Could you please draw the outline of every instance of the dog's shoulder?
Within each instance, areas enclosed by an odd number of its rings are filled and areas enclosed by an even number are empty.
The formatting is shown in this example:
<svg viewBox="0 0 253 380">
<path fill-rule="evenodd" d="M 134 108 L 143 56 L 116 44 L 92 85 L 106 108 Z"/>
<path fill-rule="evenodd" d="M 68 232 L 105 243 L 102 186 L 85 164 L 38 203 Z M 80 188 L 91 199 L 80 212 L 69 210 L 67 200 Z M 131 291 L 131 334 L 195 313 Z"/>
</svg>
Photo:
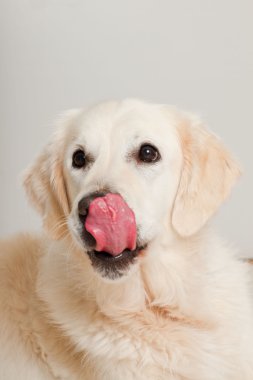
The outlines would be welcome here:
<svg viewBox="0 0 253 380">
<path fill-rule="evenodd" d="M 23 233 L 0 241 L 0 296 L 1 308 L 0 310 L 1 318 L 7 318 L 11 321 L 12 319 L 17 320 L 25 314 L 35 290 L 38 264 L 39 257 L 43 254 L 43 238 L 34 234 Z"/>
<path fill-rule="evenodd" d="M 29 281 L 35 274 L 38 259 L 41 255 L 43 251 L 43 240 L 41 236 L 33 234 L 23 233 L 0 241 L 0 281 L 2 285 L 9 286 L 13 289 L 13 288 L 17 287 L 21 290 L 28 285 L 27 281 Z"/>
<path fill-rule="evenodd" d="M 34 234 L 23 233 L 0 241 L 0 293 L 1 311 L 0 309 L 1 318 L 7 318 L 19 320 L 20 316 L 25 314 L 31 300 L 34 296 L 38 267 L 38 260 L 45 251 L 45 242 L 42 236 Z"/>
<path fill-rule="evenodd" d="M 20 379 L 30 378 L 43 379 L 52 379 L 47 374 L 47 370 L 40 369 L 35 358 L 38 354 L 30 348 L 35 345 L 34 335 L 32 327 L 36 314 L 36 302 L 35 291 L 38 266 L 38 260 L 42 253 L 43 242 L 42 238 L 33 234 L 29 234 L 23 233 L 0 241 L 0 342 L 0 379 L 15 379 L 19 376 Z M 30 364 L 26 365 L 28 358 L 30 358 Z"/>
</svg>

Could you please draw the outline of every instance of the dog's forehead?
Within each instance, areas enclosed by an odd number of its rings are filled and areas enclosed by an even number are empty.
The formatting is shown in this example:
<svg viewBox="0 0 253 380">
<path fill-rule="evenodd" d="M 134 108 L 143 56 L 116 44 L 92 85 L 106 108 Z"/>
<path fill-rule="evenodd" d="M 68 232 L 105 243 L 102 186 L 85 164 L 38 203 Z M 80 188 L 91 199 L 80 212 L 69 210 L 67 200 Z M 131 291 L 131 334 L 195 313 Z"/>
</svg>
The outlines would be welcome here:
<svg viewBox="0 0 253 380">
<path fill-rule="evenodd" d="M 90 145 L 96 145 L 103 141 L 104 143 L 125 142 L 133 143 L 135 141 L 154 141 L 166 143 L 176 138 L 176 119 L 173 112 L 163 112 L 162 106 L 135 101 L 130 102 L 110 102 L 100 104 L 84 112 L 78 123 L 78 130 L 77 134 L 79 139 L 84 141 L 88 141 Z"/>
</svg>

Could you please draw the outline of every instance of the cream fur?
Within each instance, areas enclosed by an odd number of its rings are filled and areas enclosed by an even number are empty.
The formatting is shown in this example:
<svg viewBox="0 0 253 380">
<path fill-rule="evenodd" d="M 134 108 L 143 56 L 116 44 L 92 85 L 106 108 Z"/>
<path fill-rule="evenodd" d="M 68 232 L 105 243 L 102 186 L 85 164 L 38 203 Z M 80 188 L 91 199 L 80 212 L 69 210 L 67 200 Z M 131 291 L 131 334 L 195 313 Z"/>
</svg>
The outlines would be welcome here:
<svg viewBox="0 0 253 380">
<path fill-rule="evenodd" d="M 197 118 L 171 107 L 148 104 L 133 99 L 121 102 L 107 102 L 85 110 L 71 110 L 62 117 L 56 133 L 48 146 L 26 173 L 24 182 L 28 195 L 43 219 L 45 231 L 41 236 L 23 234 L 1 242 L 0 249 L 0 380 L 50 380 L 54 379 L 121 380 L 253 380 L 253 309 L 250 268 L 249 263 L 242 262 L 211 230 L 205 223 L 228 195 L 239 173 L 239 169 L 216 137 L 206 130 Z M 148 242 L 148 246 L 139 256 L 136 263 L 120 279 L 108 280 L 93 269 L 78 233 L 77 202 L 85 195 L 107 186 L 123 196 L 135 213 L 141 241 Z M 132 154 L 145 141 L 159 147 L 162 159 L 156 165 L 139 165 Z M 95 159 L 86 172 L 71 169 L 71 157 L 76 146 L 84 146 Z"/>
</svg>

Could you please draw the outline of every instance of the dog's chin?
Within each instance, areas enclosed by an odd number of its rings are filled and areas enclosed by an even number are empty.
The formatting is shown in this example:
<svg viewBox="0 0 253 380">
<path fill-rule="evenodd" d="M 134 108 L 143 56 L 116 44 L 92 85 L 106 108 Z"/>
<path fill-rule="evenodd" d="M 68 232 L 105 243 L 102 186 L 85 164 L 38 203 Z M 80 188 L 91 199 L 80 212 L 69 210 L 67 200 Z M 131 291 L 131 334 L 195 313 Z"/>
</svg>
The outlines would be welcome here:
<svg viewBox="0 0 253 380">
<path fill-rule="evenodd" d="M 135 269 L 138 262 L 139 256 L 142 256 L 148 245 L 147 243 L 142 241 L 138 239 L 136 249 L 132 250 L 126 249 L 118 255 L 114 256 L 107 252 L 103 251 L 96 251 L 94 248 L 96 242 L 92 235 L 87 231 L 86 231 L 81 224 L 78 229 L 71 229 L 74 239 L 85 254 L 87 254 L 90 260 L 92 266 L 95 272 L 101 277 L 105 279 L 114 281 L 122 278 L 126 276 Z"/>
<path fill-rule="evenodd" d="M 134 268 L 138 261 L 138 257 L 143 251 L 147 246 L 139 246 L 134 250 L 130 250 L 126 249 L 117 256 L 113 256 L 106 252 L 102 251 L 101 252 L 94 250 L 88 250 L 87 252 L 94 270 L 102 277 L 109 280 L 114 280 L 119 279 L 125 276 Z"/>
</svg>

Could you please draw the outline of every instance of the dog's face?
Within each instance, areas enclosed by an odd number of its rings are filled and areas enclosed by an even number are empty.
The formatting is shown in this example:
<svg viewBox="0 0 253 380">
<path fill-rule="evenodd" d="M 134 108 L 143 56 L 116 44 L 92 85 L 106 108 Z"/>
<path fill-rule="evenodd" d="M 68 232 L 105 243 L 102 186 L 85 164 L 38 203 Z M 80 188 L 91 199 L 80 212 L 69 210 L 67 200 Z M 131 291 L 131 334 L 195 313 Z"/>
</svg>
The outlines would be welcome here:
<svg viewBox="0 0 253 380">
<path fill-rule="evenodd" d="M 179 180 L 182 161 L 182 155 L 178 138 L 173 122 L 169 123 L 158 108 L 149 106 L 130 104 L 122 108 L 115 103 L 108 103 L 94 108 L 79 116 L 78 121 L 72 131 L 64 156 L 64 168 L 71 211 L 68 219 L 69 228 L 74 237 L 84 249 L 88 251 L 93 266 L 106 276 L 115 277 L 122 275 L 136 261 L 135 257 L 169 224 L 169 211 L 172 205 Z M 85 228 L 85 220 L 89 212 L 89 203 L 96 197 L 100 197 L 107 193 L 119 194 L 134 213 L 137 227 L 137 240 L 136 249 L 130 251 L 126 249 L 117 256 L 113 256 L 104 252 L 95 251 L 95 242 Z"/>
<path fill-rule="evenodd" d="M 69 112 L 65 115 L 53 140 L 26 175 L 25 184 L 28 192 L 34 204 L 43 216 L 46 229 L 56 239 L 64 238 L 66 228 L 84 255 L 88 255 L 94 270 L 104 277 L 114 279 L 126 274 L 140 263 L 142 250 L 147 250 L 150 244 L 158 239 L 162 239 L 165 234 L 184 237 L 197 232 L 227 195 L 239 172 L 236 166 L 215 137 L 202 128 L 197 120 L 172 108 L 156 105 L 152 105 L 133 100 L 129 100 L 122 102 L 110 102 L 101 104 L 85 111 L 78 110 Z M 115 255 L 97 248 L 96 239 L 87 229 L 86 223 L 91 203 L 97 198 L 103 199 L 108 194 L 117 194 L 135 215 L 137 235 L 136 246 L 131 250 L 127 248 Z"/>
</svg>

